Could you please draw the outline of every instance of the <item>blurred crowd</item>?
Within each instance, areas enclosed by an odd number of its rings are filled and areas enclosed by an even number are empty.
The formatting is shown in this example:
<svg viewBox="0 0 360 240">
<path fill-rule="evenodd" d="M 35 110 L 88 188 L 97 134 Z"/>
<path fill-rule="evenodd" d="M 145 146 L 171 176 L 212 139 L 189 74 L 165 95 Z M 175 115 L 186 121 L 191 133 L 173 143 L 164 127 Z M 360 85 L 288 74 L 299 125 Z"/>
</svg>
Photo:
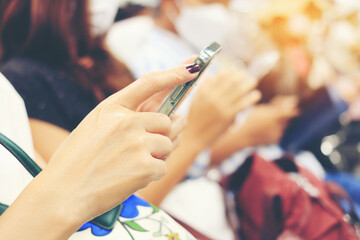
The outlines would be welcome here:
<svg viewBox="0 0 360 240">
<path fill-rule="evenodd" d="M 0 206 L 5 214 L 0 217 L 0 230 L 10 239 L 68 239 L 188 239 L 234 240 L 239 239 L 305 239 L 360 239 L 360 0 L 61 0 L 0 0 L 0 131 L 23 149 L 44 172 L 33 179 L 5 149 L 0 148 Z M 170 118 L 156 112 L 173 87 L 195 78 L 199 71 L 193 63 L 198 53 L 212 42 L 218 42 L 223 48 Z M 71 213 L 80 217 L 70 219 L 71 224 L 48 235 L 46 229 L 57 224 L 50 212 L 64 211 L 61 217 L 68 214 L 66 206 L 73 205 Z M 94 218 L 110 209 L 116 214 L 110 228 Z M 28 222 L 18 231 L 13 223 Z M 62 202 L 55 202 L 48 192 Z"/>
</svg>

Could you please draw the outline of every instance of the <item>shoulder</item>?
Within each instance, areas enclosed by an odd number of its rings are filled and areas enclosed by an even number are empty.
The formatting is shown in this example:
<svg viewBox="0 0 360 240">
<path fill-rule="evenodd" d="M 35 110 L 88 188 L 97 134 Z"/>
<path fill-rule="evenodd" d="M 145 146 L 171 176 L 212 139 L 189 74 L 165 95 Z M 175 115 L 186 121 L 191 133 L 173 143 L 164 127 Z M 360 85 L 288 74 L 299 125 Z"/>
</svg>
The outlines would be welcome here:
<svg viewBox="0 0 360 240">
<path fill-rule="evenodd" d="M 44 72 L 48 71 L 48 67 L 46 65 L 31 59 L 21 58 L 11 58 L 11 59 L 5 62 L 1 67 L 1 71 L 5 76 L 7 75 L 11 76 L 15 75 L 18 77 L 25 76 L 30 77 L 35 74 Z"/>
<path fill-rule="evenodd" d="M 10 82 L 24 100 L 29 117 L 48 122 L 68 130 L 72 130 L 93 107 L 95 103 L 93 95 L 82 87 L 78 82 L 74 81 L 66 74 L 55 68 L 51 67 L 45 63 L 39 62 L 31 59 L 17 58 L 13 58 L 1 66 L 0 70 Z"/>
<path fill-rule="evenodd" d="M 51 73 L 50 69 L 45 65 L 32 60 L 20 58 L 13 58 L 1 66 L 0 70 L 3 74 L 10 82 L 21 96 L 25 102 L 30 99 L 34 95 L 45 92 L 50 85 L 46 83 L 48 78 L 54 78 L 55 73 Z"/>
<path fill-rule="evenodd" d="M 1 66 L 0 70 L 5 76 L 12 84 L 17 90 L 24 88 L 35 90 L 38 88 L 43 88 L 47 86 L 56 84 L 60 79 L 66 78 L 64 74 L 49 66 L 44 63 L 39 62 L 35 60 L 23 58 L 12 58 Z"/>
<path fill-rule="evenodd" d="M 49 102 L 54 91 L 57 87 L 59 80 L 60 74 L 53 70 L 45 64 L 29 59 L 19 58 L 13 58 L 6 62 L 1 66 L 0 70 L 13 86 L 19 94 L 23 99 L 26 105 L 29 115 L 32 115 L 32 110 L 37 108 L 41 109 L 45 102 Z"/>
</svg>

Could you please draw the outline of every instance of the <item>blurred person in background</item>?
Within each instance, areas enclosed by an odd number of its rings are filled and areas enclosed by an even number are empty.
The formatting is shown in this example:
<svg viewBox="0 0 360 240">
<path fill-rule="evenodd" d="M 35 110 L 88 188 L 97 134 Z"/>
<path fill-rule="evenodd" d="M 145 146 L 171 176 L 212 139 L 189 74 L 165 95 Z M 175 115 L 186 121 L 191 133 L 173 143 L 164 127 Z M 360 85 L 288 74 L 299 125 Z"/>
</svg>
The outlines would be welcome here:
<svg viewBox="0 0 360 240">
<path fill-rule="evenodd" d="M 357 146 L 359 137 L 356 133 L 358 128 L 356 120 L 359 92 L 359 75 L 360 63 L 359 58 L 360 34 L 359 30 L 360 22 L 360 1 L 325 1 L 319 0 L 286 2 L 288 1 L 265 1 L 263 9 L 254 13 L 258 22 L 279 51 L 282 59 L 272 72 L 264 78 L 260 84 L 260 88 L 263 89 L 264 98 L 268 99 L 280 92 L 294 93 L 298 95 L 300 99 L 312 94 L 325 87 L 333 89 L 349 106 L 349 110 L 336 119 L 321 136 L 317 136 L 310 142 L 304 148 L 314 153 L 325 169 L 327 181 L 335 181 L 343 187 L 356 203 L 359 203 L 358 189 L 359 183 L 358 179 L 352 175 L 337 170 L 340 170 L 356 174 L 359 156 Z"/>
<path fill-rule="evenodd" d="M 287 1 L 277 0 L 265 1 L 262 7 L 257 11 L 253 11 L 252 15 L 268 38 L 273 43 L 273 47 L 279 51 L 281 57 L 279 62 L 272 72 L 263 79 L 260 83 L 260 88 L 263 89 L 263 99 L 268 100 L 273 96 L 280 93 L 288 93 L 297 94 L 300 98 L 321 87 L 334 84 L 336 88 L 341 88 L 341 76 L 350 74 L 358 71 L 358 62 L 356 59 L 358 54 L 359 34 L 356 30 L 358 23 L 358 14 L 359 4 L 355 1 L 351 1 L 344 3 L 321 0 L 295 1 L 290 5 Z M 350 103 L 352 97 L 347 96 L 357 94 L 353 92 L 344 93 L 339 89 L 339 93 Z"/>
</svg>

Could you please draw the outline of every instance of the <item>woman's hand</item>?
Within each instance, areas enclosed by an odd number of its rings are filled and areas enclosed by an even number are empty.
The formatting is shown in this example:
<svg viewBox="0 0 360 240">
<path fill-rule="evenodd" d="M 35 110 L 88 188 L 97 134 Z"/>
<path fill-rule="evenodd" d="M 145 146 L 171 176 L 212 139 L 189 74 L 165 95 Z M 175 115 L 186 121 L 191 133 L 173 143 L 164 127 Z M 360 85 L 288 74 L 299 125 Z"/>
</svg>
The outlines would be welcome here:
<svg viewBox="0 0 360 240">
<path fill-rule="evenodd" d="M 181 138 L 181 132 L 183 131 L 187 124 L 187 119 L 183 116 L 177 113 L 173 113 L 171 116 L 171 120 L 173 124 L 172 123 L 172 128 L 169 135 L 170 138 L 173 142 L 173 148 L 175 148 L 180 144 Z"/>
<path fill-rule="evenodd" d="M 79 125 L 63 143 L 55 153 L 46 168 L 31 183 L 1 218 L 0 231 L 4 237 L 3 230 L 14 235 L 26 232 L 27 239 L 52 239 L 67 238 L 85 222 L 114 207 L 129 197 L 133 193 L 151 182 L 164 176 L 167 167 L 163 160 L 169 155 L 173 148 L 172 140 L 177 139 L 171 133 L 173 125 L 169 117 L 159 113 L 152 113 L 136 112 L 137 108 L 150 97 L 161 90 L 189 81 L 196 77 L 198 73 L 190 74 L 183 65 L 169 70 L 147 74 L 129 86 L 100 103 Z M 23 222 L 20 229 L 18 221 L 20 215 Z M 21 237 L 14 237 L 10 236 L 5 239 L 21 239 Z"/>
<path fill-rule="evenodd" d="M 196 145 L 201 149 L 209 146 L 233 121 L 237 113 L 254 104 L 260 99 L 260 92 L 254 89 L 256 85 L 254 81 L 242 73 L 231 71 L 224 71 L 217 75 L 215 78 L 211 79 L 203 84 L 195 95 L 189 113 L 188 124 L 181 138 L 190 140 L 192 144 Z"/>
<path fill-rule="evenodd" d="M 187 126 L 181 136 L 181 141 L 178 147 L 174 150 L 166 161 L 168 169 L 166 176 L 160 180 L 152 183 L 147 187 L 139 191 L 138 194 L 154 204 L 159 205 L 164 198 L 173 188 L 177 184 L 183 179 L 189 166 L 193 163 L 197 155 L 205 148 L 222 132 L 229 126 L 238 112 L 251 105 L 260 99 L 260 93 L 253 90 L 256 85 L 242 74 L 231 72 L 223 72 L 213 79 L 203 83 L 199 90 L 194 97 L 189 114 Z"/>
</svg>

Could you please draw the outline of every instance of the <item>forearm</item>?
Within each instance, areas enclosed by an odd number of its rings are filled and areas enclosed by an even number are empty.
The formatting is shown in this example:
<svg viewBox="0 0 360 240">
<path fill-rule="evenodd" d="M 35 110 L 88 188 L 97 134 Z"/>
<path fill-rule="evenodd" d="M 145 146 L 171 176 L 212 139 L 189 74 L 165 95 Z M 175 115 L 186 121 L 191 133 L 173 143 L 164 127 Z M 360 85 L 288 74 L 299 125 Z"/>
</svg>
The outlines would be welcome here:
<svg viewBox="0 0 360 240">
<path fill-rule="evenodd" d="M 67 239 L 81 226 L 82 222 L 77 211 L 73 208 L 76 204 L 66 197 L 62 196 L 56 184 L 51 184 L 48 178 L 44 176 L 41 172 L 20 195 L 15 201 L 4 213 L 0 218 L 0 232 L 1 238 L 9 240 L 14 239 L 20 239 L 35 240 L 44 239 L 48 240 Z"/>
<path fill-rule="evenodd" d="M 138 191 L 139 195 L 148 201 L 156 205 L 160 205 L 163 200 L 166 196 L 177 184 L 183 180 L 186 175 L 188 169 L 193 163 L 196 157 L 201 151 L 205 147 L 200 143 L 199 143 L 190 137 L 183 136 L 181 139 L 180 145 L 176 148 L 166 160 L 167 166 L 167 172 L 165 176 L 161 179 L 157 181 L 151 183 L 145 188 Z"/>
<path fill-rule="evenodd" d="M 244 149 L 244 148 L 252 146 L 253 144 L 249 136 L 248 137 L 244 128 L 242 128 L 235 131 L 229 131 L 227 132 L 218 139 L 211 147 L 211 164 L 215 165 L 220 163 L 225 159 L 232 155 L 238 151 Z"/>
</svg>

